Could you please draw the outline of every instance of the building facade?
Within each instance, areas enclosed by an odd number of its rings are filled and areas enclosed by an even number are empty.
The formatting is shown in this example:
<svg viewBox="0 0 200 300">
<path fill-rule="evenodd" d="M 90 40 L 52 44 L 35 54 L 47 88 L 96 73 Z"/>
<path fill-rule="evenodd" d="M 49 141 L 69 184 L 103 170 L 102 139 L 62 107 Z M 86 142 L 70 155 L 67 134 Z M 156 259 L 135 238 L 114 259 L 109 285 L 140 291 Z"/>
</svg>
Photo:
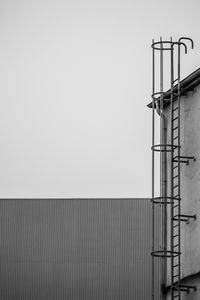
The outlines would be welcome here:
<svg viewBox="0 0 200 300">
<path fill-rule="evenodd" d="M 185 79 L 182 82 L 182 93 L 180 101 L 180 130 L 181 152 L 181 156 L 190 157 L 194 157 L 194 159 L 190 159 L 187 163 L 181 163 L 180 173 L 181 211 L 181 215 L 190 216 L 181 222 L 181 284 L 193 287 L 195 286 L 196 290 L 190 288 L 189 293 L 185 292 L 181 293 L 181 300 L 194 299 L 200 299 L 200 217 L 200 69 L 198 69 Z M 168 288 L 167 299 L 171 299 L 169 290 L 170 286 L 170 266 L 168 263 L 167 286 Z M 166 106 L 165 111 L 168 121 L 168 132 L 169 130 L 171 119 L 170 106 Z M 170 163 L 168 159 L 168 169 Z M 170 184 L 168 184 L 168 189 L 170 189 Z M 170 143 L 169 138 L 167 143 Z"/>
<path fill-rule="evenodd" d="M 0 206 L 1 265 L 0 280 L 0 298 L 6 300 L 85 300 L 133 300 L 148 300 L 151 292 L 151 203 L 150 199 L 0 199 Z M 158 282 L 157 287 L 159 292 L 160 287 Z"/>
</svg>

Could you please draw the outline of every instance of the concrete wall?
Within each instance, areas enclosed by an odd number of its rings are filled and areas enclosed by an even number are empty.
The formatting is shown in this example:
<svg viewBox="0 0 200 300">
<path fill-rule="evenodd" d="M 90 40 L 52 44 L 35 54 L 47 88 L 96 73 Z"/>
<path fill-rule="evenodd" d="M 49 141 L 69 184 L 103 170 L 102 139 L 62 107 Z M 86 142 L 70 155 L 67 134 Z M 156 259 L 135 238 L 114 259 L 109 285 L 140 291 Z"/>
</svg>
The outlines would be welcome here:
<svg viewBox="0 0 200 300">
<path fill-rule="evenodd" d="M 6 200 L 0 199 L 0 235 L 1 239 L 0 250 L 1 263 L 0 268 L 0 299 L 7 300 L 65 300 L 133 300 L 150 299 L 151 287 L 151 202 L 147 200 L 107 200 L 78 200 L 73 199 L 63 200 Z"/>
<path fill-rule="evenodd" d="M 194 282 L 199 285 L 200 281 L 200 277 L 197 273 L 200 272 L 200 86 L 198 86 L 195 92 L 191 92 L 186 96 L 181 98 L 181 155 L 196 156 L 196 162 L 190 161 L 188 166 L 185 164 L 181 164 L 181 214 L 197 215 L 197 220 L 195 221 L 191 220 L 188 225 L 184 222 L 181 223 L 181 267 L 182 279 L 193 274 L 197 274 L 193 279 L 187 279 L 187 284 L 191 284 Z M 200 299 L 200 285 L 198 291 L 189 295 L 185 294 L 182 295 L 182 299 Z M 170 125 L 170 115 L 169 108 L 165 110 L 168 117 L 168 130 Z M 169 269 L 168 270 L 168 283 L 170 282 Z M 171 187 L 168 184 L 168 193 Z M 169 144 L 170 140 L 168 140 Z"/>
</svg>

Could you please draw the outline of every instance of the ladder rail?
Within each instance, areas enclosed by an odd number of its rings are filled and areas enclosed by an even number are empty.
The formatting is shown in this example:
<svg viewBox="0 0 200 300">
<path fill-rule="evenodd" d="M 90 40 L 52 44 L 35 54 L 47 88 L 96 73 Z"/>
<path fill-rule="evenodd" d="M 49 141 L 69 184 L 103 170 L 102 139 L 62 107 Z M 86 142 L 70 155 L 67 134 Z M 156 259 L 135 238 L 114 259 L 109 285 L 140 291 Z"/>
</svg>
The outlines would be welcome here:
<svg viewBox="0 0 200 300">
<path fill-rule="evenodd" d="M 175 145 L 179 146 L 179 136 L 177 131 L 179 128 L 179 113 L 180 109 L 179 104 L 175 107 L 174 94 L 173 95 L 174 85 L 174 46 L 175 45 L 171 44 L 170 58 L 171 68 L 171 93 L 170 97 L 171 113 L 171 142 L 172 146 L 171 150 L 171 169 L 170 180 L 171 192 L 171 196 L 173 199 L 175 194 L 180 198 L 179 184 L 180 180 L 180 170 L 179 159 L 176 163 L 173 158 L 178 155 L 177 150 L 173 146 Z M 171 216 L 170 220 L 171 226 L 170 224 L 171 232 L 170 237 L 171 237 L 170 241 L 171 245 L 171 251 L 176 251 L 180 252 L 180 245 L 179 247 L 180 239 L 180 223 L 174 224 L 174 217 L 177 213 L 176 211 L 180 209 L 180 202 L 171 205 Z M 171 257 L 171 298 L 172 300 L 176 298 L 180 299 L 180 290 L 174 290 L 174 286 L 175 282 L 180 281 L 180 254 L 177 258 Z M 178 241 L 174 242 L 173 236 L 175 235 L 175 231 L 177 236 Z M 178 183 L 174 184 L 174 177 L 176 176 Z M 175 172 L 177 172 L 175 176 Z M 178 81 L 179 83 L 179 76 Z M 178 188 L 178 190 L 175 189 Z M 176 265 L 176 267 L 173 266 Z"/>
<path fill-rule="evenodd" d="M 171 49 L 171 141 L 172 147 L 171 156 L 171 197 L 174 198 L 175 193 L 180 199 L 180 44 L 178 44 L 178 77 L 176 78 L 178 91 L 176 100 L 174 102 L 173 88 L 174 90 L 174 48 L 171 44 L 172 51 Z M 180 200 L 174 205 L 173 203 L 171 206 L 171 247 L 172 251 L 176 251 L 181 252 L 181 247 L 180 224 L 180 217 L 177 221 L 174 219 L 176 215 L 180 215 L 181 211 Z M 175 287 L 180 285 L 181 269 L 181 255 L 171 258 L 171 298 L 172 300 L 176 298 L 181 299 L 181 293 L 180 289 L 175 289 Z M 176 239 L 172 238 L 176 235 Z M 178 146 L 174 148 L 173 146 Z"/>
</svg>

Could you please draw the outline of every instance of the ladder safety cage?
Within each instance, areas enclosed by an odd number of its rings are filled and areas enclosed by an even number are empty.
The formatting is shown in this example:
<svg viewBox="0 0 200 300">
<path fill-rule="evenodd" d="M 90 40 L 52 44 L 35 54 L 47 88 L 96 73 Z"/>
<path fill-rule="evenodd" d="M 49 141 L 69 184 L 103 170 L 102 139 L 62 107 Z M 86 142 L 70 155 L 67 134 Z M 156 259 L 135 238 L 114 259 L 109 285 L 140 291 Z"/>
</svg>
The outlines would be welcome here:
<svg viewBox="0 0 200 300">
<path fill-rule="evenodd" d="M 158 298 L 155 294 L 155 258 L 162 258 L 162 279 L 161 287 L 166 286 L 167 274 L 167 259 L 170 259 L 170 276 L 171 280 L 170 284 L 171 300 L 181 300 L 181 292 L 190 292 L 190 290 L 196 290 L 196 286 L 189 286 L 181 284 L 181 222 L 188 223 L 190 219 L 196 220 L 196 215 L 187 215 L 181 214 L 181 188 L 180 164 L 184 162 L 187 166 L 190 160 L 196 161 L 194 156 L 185 156 L 181 155 L 180 126 L 180 99 L 181 95 L 180 80 L 180 61 L 181 47 L 187 52 L 187 46 L 184 41 L 189 41 L 191 44 L 191 49 L 195 47 L 192 39 L 186 37 L 182 37 L 177 41 L 173 41 L 172 38 L 168 41 L 161 39 L 157 42 L 152 41 L 152 106 L 152 196 L 152 249 L 151 253 L 152 257 L 152 300 L 164 299 L 162 295 Z M 170 116 L 170 143 L 167 143 L 167 120 L 164 111 L 165 92 L 163 87 L 164 83 L 163 77 L 164 73 L 164 68 L 163 57 L 167 50 L 169 54 L 170 76 L 170 108 L 169 112 Z M 161 211 L 162 233 L 160 247 L 156 248 L 155 242 L 156 238 L 155 217 L 155 213 L 156 205 L 160 205 Z M 155 154 L 160 153 L 160 196 L 155 196 Z M 159 53 L 159 82 L 160 90 L 156 92 L 156 52 Z M 160 119 L 160 124 L 159 145 L 156 141 L 155 131 L 156 127 L 155 117 L 156 115 L 155 110 L 158 114 Z M 177 76 L 174 80 L 174 56 L 175 50 L 177 55 Z M 169 169 L 169 176 L 170 184 L 167 185 L 168 172 L 167 171 L 167 162 Z M 170 243 L 167 242 L 167 226 L 168 224 Z M 176 93 L 174 91 L 176 86 Z"/>
</svg>

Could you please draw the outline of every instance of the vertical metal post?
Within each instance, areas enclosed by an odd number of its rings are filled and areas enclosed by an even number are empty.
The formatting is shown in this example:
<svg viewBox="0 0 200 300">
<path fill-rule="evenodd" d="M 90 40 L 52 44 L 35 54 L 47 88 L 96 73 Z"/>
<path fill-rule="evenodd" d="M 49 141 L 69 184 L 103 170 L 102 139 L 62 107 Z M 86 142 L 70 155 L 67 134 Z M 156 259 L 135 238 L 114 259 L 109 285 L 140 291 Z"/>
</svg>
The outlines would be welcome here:
<svg viewBox="0 0 200 300">
<path fill-rule="evenodd" d="M 181 198 L 180 181 L 180 49 L 181 45 L 179 43 L 178 46 L 178 100 L 177 98 L 178 104 L 178 192 L 179 198 Z M 181 226 L 180 222 L 180 218 L 178 218 L 178 234 L 179 234 L 178 238 L 179 248 L 178 246 L 178 251 L 181 252 L 181 237 L 180 226 Z M 179 263 L 178 272 L 178 286 L 180 286 L 180 282 L 181 266 L 181 257 L 179 254 L 178 259 L 178 265 Z M 178 211 L 179 216 L 181 213 L 181 207 L 179 202 Z M 179 299 L 181 300 L 181 296 L 180 289 L 179 290 Z"/>
<path fill-rule="evenodd" d="M 171 113 L 171 144 L 172 146 L 173 144 L 173 102 L 173 91 L 174 73 L 174 64 L 173 60 L 174 52 L 174 45 L 171 43 L 170 60 L 171 81 L 171 101 L 170 105 Z M 170 235 L 171 253 L 172 253 L 171 260 L 171 299 L 173 299 L 173 293 L 174 295 L 173 286 L 173 202 L 171 205 L 170 225 Z M 171 148 L 171 179 L 170 183 L 171 187 L 171 198 L 173 199 L 173 157 L 173 150 L 174 152 L 173 146 Z M 172 39 L 171 37 L 171 41 L 172 42 Z"/>
<path fill-rule="evenodd" d="M 153 47 L 152 48 L 152 96 L 153 94 L 152 101 L 153 105 L 152 110 L 152 146 L 154 145 L 155 141 L 154 133 L 155 129 L 155 102 L 154 98 L 155 86 L 155 51 Z M 152 253 L 154 252 L 154 238 L 155 222 L 154 220 L 155 216 L 155 212 L 154 203 L 152 200 Z M 152 147 L 152 199 L 154 199 L 154 151 Z M 154 300 L 154 256 L 152 255 L 152 300 Z M 154 40 L 152 40 L 152 45 L 154 42 Z"/>
<path fill-rule="evenodd" d="M 165 123 L 163 108 L 163 50 L 162 37 L 160 37 L 160 144 L 164 145 L 164 121 Z M 164 166 L 163 166 L 165 150 L 163 146 L 161 146 L 160 157 L 160 196 L 163 200 L 164 194 Z M 164 250 L 163 245 L 164 247 L 164 230 L 165 226 L 164 221 L 165 223 L 164 215 L 164 211 L 165 205 L 161 204 L 160 203 L 161 217 L 161 224 L 162 222 L 161 229 L 161 250 Z M 161 282 L 164 283 L 164 263 L 165 259 L 163 256 L 161 263 Z M 164 294 L 161 294 L 161 298 L 163 299 Z"/>
<path fill-rule="evenodd" d="M 159 101 L 160 105 L 160 144 L 163 145 L 163 50 L 162 39 L 160 36 L 160 43 L 161 41 L 160 48 L 160 103 Z M 163 195 L 163 164 L 162 166 L 163 158 L 163 146 L 161 146 L 160 157 L 160 197 L 164 196 Z"/>
<path fill-rule="evenodd" d="M 164 149 L 163 156 L 164 154 L 163 161 L 163 184 L 163 198 L 166 199 L 167 195 L 167 145 L 166 147 L 167 141 L 167 120 L 165 116 L 164 117 L 163 133 L 164 135 Z M 164 252 L 167 250 L 167 203 L 163 204 L 163 246 Z M 163 257 L 163 283 L 165 287 L 167 283 L 167 258 L 165 257 Z M 164 294 L 163 295 L 163 299 L 165 299 L 166 298 Z"/>
</svg>

